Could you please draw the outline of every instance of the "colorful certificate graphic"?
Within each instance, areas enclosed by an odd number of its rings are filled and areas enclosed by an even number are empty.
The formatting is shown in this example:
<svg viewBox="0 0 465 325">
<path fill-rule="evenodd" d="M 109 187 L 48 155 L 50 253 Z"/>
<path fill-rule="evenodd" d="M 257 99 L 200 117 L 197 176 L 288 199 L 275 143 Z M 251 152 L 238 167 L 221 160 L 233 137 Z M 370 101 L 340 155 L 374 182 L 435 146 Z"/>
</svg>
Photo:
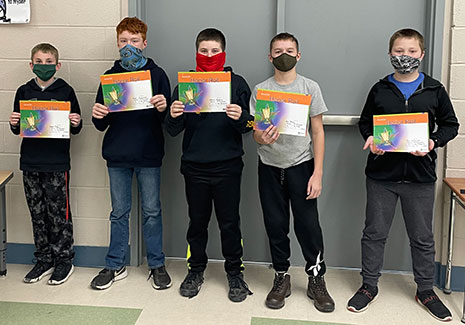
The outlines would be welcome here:
<svg viewBox="0 0 465 325">
<path fill-rule="evenodd" d="M 152 96 L 152 88 L 150 70 L 142 71 L 103 75 L 100 78 L 103 92 L 104 104 L 109 108 L 110 112 L 117 112 L 133 110 L 148 109 L 154 107 L 150 103 L 150 99 Z"/>
<path fill-rule="evenodd" d="M 52 101 L 20 101 L 20 136 L 26 138 L 53 138 L 68 139 L 70 136 L 70 122 L 69 118 L 70 110 L 70 102 Z"/>
<path fill-rule="evenodd" d="M 428 118 L 428 113 L 411 113 L 408 114 L 377 115 L 373 116 L 373 122 L 374 128 L 373 133 L 374 143 L 378 149 L 390 152 L 412 152 L 417 151 L 424 152 L 428 152 L 429 135 Z"/>
<path fill-rule="evenodd" d="M 231 72 L 178 72 L 178 89 L 179 99 L 185 106 L 184 112 L 202 113 L 221 112 L 225 112 L 226 107 L 231 101 Z"/>
<path fill-rule="evenodd" d="M 311 95 L 258 89 L 256 101 L 254 127 L 255 130 L 265 130 L 271 125 L 276 126 L 279 132 L 283 134 L 298 136 L 303 136 L 307 135 L 309 110 L 311 99 Z"/>
</svg>

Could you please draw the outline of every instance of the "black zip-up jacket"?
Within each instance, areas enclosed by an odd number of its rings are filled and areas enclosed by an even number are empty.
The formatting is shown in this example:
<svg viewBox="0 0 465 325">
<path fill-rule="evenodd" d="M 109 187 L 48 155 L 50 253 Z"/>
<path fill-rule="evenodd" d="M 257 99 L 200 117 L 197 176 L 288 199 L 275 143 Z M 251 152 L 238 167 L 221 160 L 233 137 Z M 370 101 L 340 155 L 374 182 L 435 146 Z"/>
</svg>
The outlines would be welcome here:
<svg viewBox="0 0 465 325">
<path fill-rule="evenodd" d="M 443 147 L 458 134 L 459 124 L 449 97 L 443 85 L 438 81 L 425 74 L 425 78 L 423 82 L 407 101 L 403 95 L 397 87 L 386 77 L 375 84 L 370 91 L 361 115 L 359 125 L 360 132 L 365 140 L 373 134 L 373 115 L 404 113 L 414 113 L 427 112 L 429 120 L 429 131 L 430 137 L 435 143 L 435 147 Z M 436 152 L 433 150 L 423 157 L 415 156 L 409 153 L 397 153 L 387 152 L 383 155 L 369 154 L 365 171 L 366 175 L 374 180 L 397 182 L 432 183 L 437 179 L 435 169 Z"/>
<path fill-rule="evenodd" d="M 165 125 L 167 132 L 172 136 L 176 136 L 184 130 L 184 134 L 182 148 L 183 152 L 181 170 L 184 173 L 196 173 L 192 170 L 203 170 L 211 174 L 226 174 L 235 173 L 228 168 L 238 169 L 240 166 L 239 174 L 242 169 L 242 162 L 240 158 L 244 154 L 243 147 L 242 134 L 251 131 L 252 127 L 249 121 L 253 121 L 253 116 L 250 115 L 249 102 L 251 94 L 250 88 L 244 78 L 234 73 L 231 67 L 225 67 L 224 71 L 231 71 L 231 103 L 239 105 L 242 109 L 242 114 L 238 120 L 231 119 L 226 114 L 221 112 L 195 114 L 197 113 L 185 113 L 175 119 L 168 113 L 166 118 Z M 177 85 L 172 95 L 173 101 L 178 100 L 178 88 Z"/>
<path fill-rule="evenodd" d="M 47 172 L 51 172 L 66 171 L 70 170 L 70 139 L 34 138 L 23 138 L 20 151 L 20 170 L 26 171 Z M 35 79 L 32 79 L 25 84 L 19 87 L 15 95 L 13 112 L 20 112 L 20 100 L 70 101 L 71 113 L 76 113 L 81 115 L 79 104 L 73 88 L 62 79 L 57 78 L 53 83 L 43 90 L 37 83 Z M 82 127 L 82 119 L 80 124 L 75 127 L 71 125 L 70 130 L 70 134 L 78 134 Z M 11 130 L 15 135 L 20 135 L 20 125 L 14 126 L 10 125 Z"/>
<path fill-rule="evenodd" d="M 160 167 L 162 163 L 162 159 L 164 155 L 164 139 L 162 125 L 166 113 L 169 108 L 163 112 L 159 112 L 156 108 L 147 109 L 122 112 L 113 112 L 101 119 L 92 118 L 92 122 L 98 130 L 103 132 L 108 128 L 105 134 L 102 147 L 102 153 L 103 157 L 107 162 L 107 167 L 121 167 L 125 168 L 142 167 Z M 156 65 L 152 59 L 148 58 L 146 65 L 137 71 L 141 71 L 150 70 L 153 95 L 163 94 L 169 104 L 170 100 L 170 84 L 167 76 L 163 69 Z M 104 73 L 106 74 L 129 72 L 120 66 L 120 60 L 116 60 L 112 68 Z M 101 84 L 96 95 L 96 103 L 104 104 Z"/>
</svg>

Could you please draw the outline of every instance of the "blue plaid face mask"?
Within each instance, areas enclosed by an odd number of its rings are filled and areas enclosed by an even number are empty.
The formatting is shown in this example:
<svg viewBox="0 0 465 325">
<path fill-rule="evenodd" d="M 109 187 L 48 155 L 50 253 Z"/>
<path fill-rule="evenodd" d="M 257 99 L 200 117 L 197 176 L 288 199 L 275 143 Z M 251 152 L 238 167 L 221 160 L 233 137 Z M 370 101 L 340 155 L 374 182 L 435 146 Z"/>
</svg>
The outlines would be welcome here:
<svg viewBox="0 0 465 325">
<path fill-rule="evenodd" d="M 142 54 L 142 50 L 131 45 L 132 44 L 128 44 L 119 50 L 121 60 L 120 64 L 125 70 L 130 71 L 134 71 L 139 69 L 143 67 L 147 62 L 147 58 Z"/>
</svg>

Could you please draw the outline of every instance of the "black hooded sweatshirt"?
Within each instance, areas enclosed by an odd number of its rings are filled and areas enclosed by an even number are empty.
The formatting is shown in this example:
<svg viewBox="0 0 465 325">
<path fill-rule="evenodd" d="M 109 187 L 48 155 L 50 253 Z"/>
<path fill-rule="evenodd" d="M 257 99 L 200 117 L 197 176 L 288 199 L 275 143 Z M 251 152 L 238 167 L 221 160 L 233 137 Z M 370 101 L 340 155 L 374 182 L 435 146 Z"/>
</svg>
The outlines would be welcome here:
<svg viewBox="0 0 465 325">
<path fill-rule="evenodd" d="M 70 170 L 70 139 L 34 138 L 23 138 L 20 151 L 20 169 L 24 171 L 49 172 L 67 171 Z M 68 101 L 71 103 L 71 113 L 76 113 L 81 115 L 79 104 L 73 88 L 62 79 L 57 78 L 52 84 L 43 89 L 38 84 L 35 78 L 25 84 L 19 87 L 15 95 L 13 112 L 20 112 L 20 100 Z M 71 134 L 78 134 L 82 127 L 82 119 L 80 124 L 75 127 L 71 125 L 70 130 Z M 20 135 L 20 125 L 14 126 L 10 125 L 11 130 L 15 135 Z"/>
<path fill-rule="evenodd" d="M 107 167 L 113 167 L 133 168 L 136 167 L 160 167 L 162 163 L 162 159 L 164 155 L 164 138 L 162 128 L 162 123 L 169 108 L 163 112 L 160 112 L 155 108 L 148 109 L 118 112 L 113 112 L 101 119 L 92 118 L 92 122 L 99 131 L 104 131 L 108 128 L 105 134 L 103 142 L 102 151 L 103 158 L 107 161 Z M 152 59 L 148 58 L 146 65 L 137 71 L 141 71 L 150 70 L 153 95 L 162 94 L 165 96 L 168 105 L 170 102 L 170 84 L 167 76 L 163 69 L 156 65 Z M 129 72 L 120 65 L 121 60 L 116 60 L 112 68 L 104 73 L 107 74 L 120 73 Z M 101 84 L 97 92 L 96 103 L 104 104 Z"/>
<path fill-rule="evenodd" d="M 458 134 L 459 124 L 449 97 L 443 85 L 438 81 L 425 74 L 425 79 L 407 101 L 397 87 L 386 77 L 375 84 L 370 91 L 361 115 L 359 125 L 360 132 L 365 140 L 373 134 L 373 115 L 405 113 L 428 113 L 429 129 L 430 138 L 435 142 L 435 147 L 443 147 Z M 425 156 L 415 156 L 409 153 L 387 152 L 383 155 L 377 155 L 369 153 L 365 172 L 368 177 L 379 181 L 425 183 L 431 183 L 436 181 L 435 162 L 437 155 L 433 149 Z"/>
</svg>

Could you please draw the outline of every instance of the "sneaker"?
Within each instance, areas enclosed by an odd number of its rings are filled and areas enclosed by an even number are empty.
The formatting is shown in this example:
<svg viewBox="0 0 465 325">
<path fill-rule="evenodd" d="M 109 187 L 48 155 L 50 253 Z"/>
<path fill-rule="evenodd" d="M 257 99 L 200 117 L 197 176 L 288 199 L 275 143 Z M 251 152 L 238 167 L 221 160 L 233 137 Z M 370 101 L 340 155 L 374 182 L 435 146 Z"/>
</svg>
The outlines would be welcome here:
<svg viewBox="0 0 465 325">
<path fill-rule="evenodd" d="M 101 270 L 97 276 L 93 279 L 91 283 L 91 287 L 94 289 L 101 290 L 109 288 L 115 281 L 121 280 L 127 277 L 128 273 L 126 267 L 124 266 L 117 270 L 111 270 L 104 268 L 106 269 Z"/>
<path fill-rule="evenodd" d="M 374 287 L 366 284 L 363 284 L 349 301 L 347 305 L 347 310 L 354 312 L 361 312 L 365 311 L 372 302 L 376 300 L 378 292 L 378 287 Z"/>
<path fill-rule="evenodd" d="M 196 272 L 189 270 L 188 273 L 183 281 L 180 286 L 180 292 L 181 296 L 191 298 L 197 295 L 199 292 L 204 280 L 203 276 L 203 272 Z"/>
<path fill-rule="evenodd" d="M 154 289 L 160 290 L 169 288 L 172 284 L 171 278 L 166 270 L 165 266 L 162 266 L 157 268 L 151 269 L 149 275 L 149 279 L 152 278 L 152 285 Z"/>
<path fill-rule="evenodd" d="M 309 276 L 307 291 L 307 295 L 310 299 L 314 300 L 314 307 L 321 312 L 333 312 L 335 308 L 335 303 L 334 301 L 328 292 L 326 286 L 324 279 L 324 276 Z"/>
<path fill-rule="evenodd" d="M 272 309 L 278 309 L 282 308 L 285 304 L 285 299 L 291 295 L 291 290 L 290 275 L 285 272 L 280 272 L 275 274 L 275 276 L 272 289 L 267 296 L 265 302 L 266 306 Z"/>
<path fill-rule="evenodd" d="M 248 295 L 252 295 L 253 294 L 249 289 L 247 283 L 244 281 L 242 272 L 236 275 L 231 275 L 227 274 L 229 289 L 228 297 L 231 301 L 236 302 L 240 302 L 244 301 L 247 297 Z"/>
<path fill-rule="evenodd" d="M 53 285 L 58 285 L 63 283 L 66 282 L 73 272 L 74 271 L 74 267 L 72 263 L 68 262 L 59 262 L 56 266 L 48 282 L 48 284 Z"/>
<path fill-rule="evenodd" d="M 34 283 L 39 281 L 44 277 L 52 273 L 54 269 L 52 263 L 42 262 L 43 261 L 38 261 L 29 273 L 24 277 L 23 281 L 26 283 Z"/>
<path fill-rule="evenodd" d="M 443 304 L 439 297 L 435 294 L 433 290 L 427 290 L 420 292 L 417 291 L 416 296 L 416 301 L 421 305 L 426 308 L 431 315 L 435 318 L 441 321 L 451 321 L 452 317 L 451 313 L 447 307 Z"/>
</svg>

